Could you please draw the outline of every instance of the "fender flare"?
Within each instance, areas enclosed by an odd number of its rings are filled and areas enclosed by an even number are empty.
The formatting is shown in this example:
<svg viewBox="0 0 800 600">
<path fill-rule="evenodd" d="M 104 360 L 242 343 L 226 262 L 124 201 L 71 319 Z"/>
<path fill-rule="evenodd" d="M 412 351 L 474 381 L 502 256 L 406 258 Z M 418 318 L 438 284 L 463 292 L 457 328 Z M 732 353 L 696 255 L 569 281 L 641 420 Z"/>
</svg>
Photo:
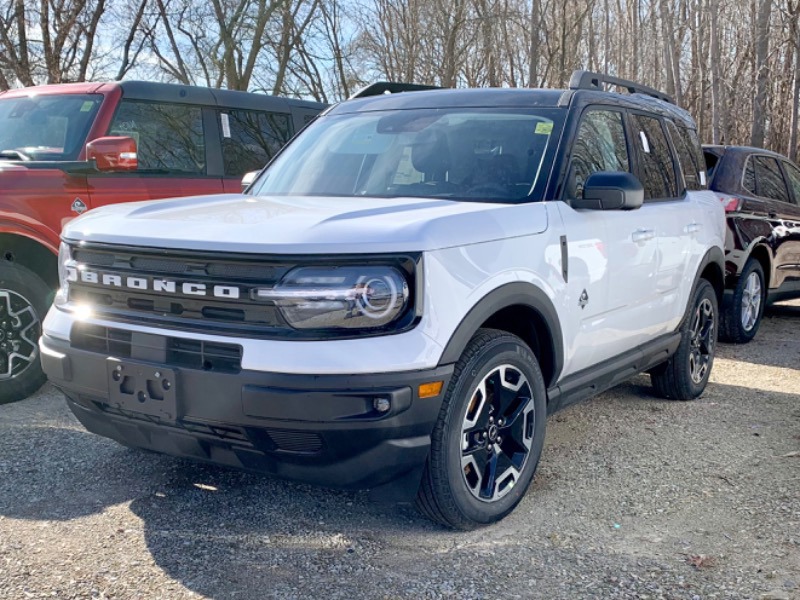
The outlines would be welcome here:
<svg viewBox="0 0 800 600">
<path fill-rule="evenodd" d="M 58 234 L 48 229 L 41 231 L 26 224 L 13 221 L 3 217 L 0 221 L 0 234 L 15 235 L 26 238 L 41 245 L 57 256 L 60 240 Z"/>
<path fill-rule="evenodd" d="M 463 353 L 470 340 L 481 326 L 498 311 L 512 306 L 519 305 L 532 309 L 540 315 L 548 331 L 550 348 L 553 358 L 553 374 L 550 381 L 557 381 L 563 367 L 564 357 L 562 331 L 558 315 L 552 302 L 545 292 L 532 284 L 524 282 L 513 282 L 495 288 L 474 305 L 460 323 L 450 338 L 439 361 L 439 366 L 455 363 Z"/>
<path fill-rule="evenodd" d="M 690 315 L 692 307 L 691 303 L 698 285 L 704 272 L 709 265 L 714 264 L 719 268 L 720 288 L 714 287 L 719 305 L 721 306 L 725 289 L 725 256 L 722 250 L 718 247 L 714 246 L 708 250 L 701 260 L 696 271 L 690 294 L 687 300 L 685 313 L 677 329 L 680 330 Z"/>
</svg>

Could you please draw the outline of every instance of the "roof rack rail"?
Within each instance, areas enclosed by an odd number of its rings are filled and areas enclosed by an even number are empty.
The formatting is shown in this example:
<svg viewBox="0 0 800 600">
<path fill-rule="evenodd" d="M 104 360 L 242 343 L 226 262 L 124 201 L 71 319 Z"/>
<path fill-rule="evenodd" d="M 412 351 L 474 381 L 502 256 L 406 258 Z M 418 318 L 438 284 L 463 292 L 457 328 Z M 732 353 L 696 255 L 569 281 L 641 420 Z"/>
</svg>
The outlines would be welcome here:
<svg viewBox="0 0 800 600">
<path fill-rule="evenodd" d="M 625 89 L 631 94 L 636 93 L 647 95 L 675 105 L 673 98 L 667 94 L 650 87 L 627 80 L 598 73 L 581 70 L 575 70 L 572 75 L 569 84 L 570 90 L 598 90 L 605 91 L 605 86 L 614 86 Z"/>
<path fill-rule="evenodd" d="M 382 81 L 373 83 L 362 88 L 351 95 L 348 99 L 354 99 L 387 94 L 392 94 L 404 92 L 429 90 L 436 89 L 443 89 L 439 86 Z"/>
</svg>

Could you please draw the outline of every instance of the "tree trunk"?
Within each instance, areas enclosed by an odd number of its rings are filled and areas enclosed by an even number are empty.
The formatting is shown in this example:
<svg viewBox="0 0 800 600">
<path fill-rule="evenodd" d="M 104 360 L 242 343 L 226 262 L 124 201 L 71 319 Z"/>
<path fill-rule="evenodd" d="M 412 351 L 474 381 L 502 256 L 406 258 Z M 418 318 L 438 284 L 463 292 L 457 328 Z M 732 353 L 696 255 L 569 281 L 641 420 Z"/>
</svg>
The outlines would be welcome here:
<svg viewBox="0 0 800 600">
<path fill-rule="evenodd" d="M 758 5 L 755 32 L 755 93 L 753 103 L 753 115 L 750 144 L 756 147 L 762 147 L 764 143 L 766 123 L 766 98 L 768 78 L 768 60 L 769 24 L 772 0 L 758 0 Z"/>
</svg>

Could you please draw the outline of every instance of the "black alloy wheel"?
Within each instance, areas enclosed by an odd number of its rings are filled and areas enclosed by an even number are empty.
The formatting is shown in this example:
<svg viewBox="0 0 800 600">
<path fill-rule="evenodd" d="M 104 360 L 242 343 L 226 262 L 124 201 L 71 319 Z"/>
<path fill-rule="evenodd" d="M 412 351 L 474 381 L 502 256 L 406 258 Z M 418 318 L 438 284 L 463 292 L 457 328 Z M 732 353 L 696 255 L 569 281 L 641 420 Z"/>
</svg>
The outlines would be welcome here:
<svg viewBox="0 0 800 600">
<path fill-rule="evenodd" d="M 528 346 L 517 336 L 499 330 L 481 329 L 473 336 L 456 365 L 431 436 L 431 449 L 417 496 L 417 507 L 426 517 L 452 528 L 466 530 L 495 522 L 509 514 L 523 498 L 534 476 L 543 446 L 546 423 L 546 388 L 536 358 Z"/>
<path fill-rule="evenodd" d="M 37 390 L 45 382 L 45 376 L 41 368 L 38 340 L 41 335 L 42 321 L 52 300 L 53 292 L 37 274 L 22 266 L 2 259 L 0 263 L 0 404 L 22 400 Z"/>
</svg>

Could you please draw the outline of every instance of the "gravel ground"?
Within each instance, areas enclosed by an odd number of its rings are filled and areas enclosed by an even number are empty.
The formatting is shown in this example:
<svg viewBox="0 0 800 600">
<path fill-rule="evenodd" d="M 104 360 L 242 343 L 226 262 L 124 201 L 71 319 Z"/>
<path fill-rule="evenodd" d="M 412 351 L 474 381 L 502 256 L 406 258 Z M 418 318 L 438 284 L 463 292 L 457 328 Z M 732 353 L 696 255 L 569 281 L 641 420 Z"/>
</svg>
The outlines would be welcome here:
<svg viewBox="0 0 800 600">
<path fill-rule="evenodd" d="M 127 449 L 83 431 L 68 411 L 59 393 L 47 386 L 25 402 L 0 407 L 0 598 L 459 598 L 688 598 L 800 599 L 800 302 L 771 310 L 755 342 L 743 347 L 720 346 L 709 389 L 696 403 L 670 403 L 653 398 L 645 376 L 550 418 L 544 455 L 533 487 L 514 514 L 498 525 L 467 534 L 445 531 L 419 517 L 412 508 L 372 504 L 361 494 L 338 493 L 200 465 Z"/>
</svg>

